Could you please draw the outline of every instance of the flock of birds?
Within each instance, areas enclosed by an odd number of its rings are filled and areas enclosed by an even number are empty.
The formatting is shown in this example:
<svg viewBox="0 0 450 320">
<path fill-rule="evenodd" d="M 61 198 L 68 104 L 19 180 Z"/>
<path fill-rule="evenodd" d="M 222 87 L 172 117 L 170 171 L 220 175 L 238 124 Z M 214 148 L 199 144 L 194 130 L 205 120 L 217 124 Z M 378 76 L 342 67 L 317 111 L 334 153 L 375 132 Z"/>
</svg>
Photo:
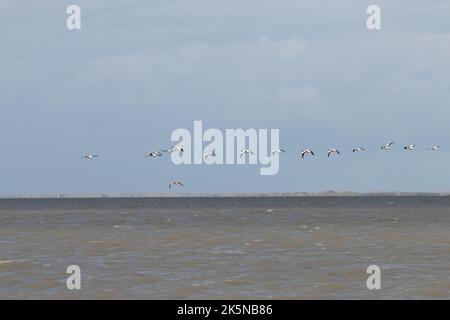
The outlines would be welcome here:
<svg viewBox="0 0 450 320">
<path fill-rule="evenodd" d="M 308 154 L 314 156 L 314 152 L 312 150 L 308 149 L 302 149 L 301 151 L 301 155 L 302 159 Z M 339 150 L 335 148 L 330 148 L 328 151 L 328 157 L 334 153 L 338 155 L 340 155 L 341 154 Z M 382 151 L 383 150 L 390 150 L 392 146 L 396 142 L 391 142 L 389 143 L 381 146 Z M 411 151 L 415 149 L 417 145 L 411 144 L 403 147 L 403 149 Z M 356 147 L 352 149 L 352 153 L 358 152 L 362 152 L 366 151 L 366 149 L 362 147 Z M 443 147 L 440 145 L 435 145 L 427 149 L 429 151 L 435 151 Z M 284 149 L 280 151 L 284 152 Z"/>
<path fill-rule="evenodd" d="M 145 157 L 155 158 L 156 157 L 161 157 L 165 153 L 169 153 L 177 152 L 181 153 L 185 151 L 184 150 L 182 145 L 178 145 L 176 146 L 172 146 L 167 149 L 163 149 L 156 151 L 152 151 L 145 155 Z M 307 155 L 315 156 L 314 152 L 310 149 L 301 149 L 300 152 L 302 159 Z M 254 151 L 247 149 L 242 149 L 239 154 L 240 158 L 247 154 L 255 155 Z M 179 181 L 171 181 L 169 184 L 169 189 L 178 186 L 182 187 L 185 185 Z M 83 159 L 91 160 L 94 159 L 99 158 L 99 156 L 95 154 L 87 154 L 82 156 Z M 335 148 L 330 148 L 327 153 L 329 158 L 332 154 L 341 155 L 339 150 Z M 391 149 L 395 142 L 391 142 L 385 145 L 381 145 L 381 149 L 386 151 Z M 417 146 L 413 144 L 408 145 L 404 145 L 403 149 L 409 151 L 413 151 Z M 430 151 L 436 151 L 443 147 L 440 145 L 434 145 L 426 150 Z M 362 147 L 356 147 L 352 149 L 352 153 L 359 152 L 363 152 L 367 150 Z M 204 154 L 205 159 L 216 157 L 215 152 L 209 152 Z M 272 155 L 286 153 L 285 149 L 278 149 L 273 151 L 272 150 Z"/>
</svg>

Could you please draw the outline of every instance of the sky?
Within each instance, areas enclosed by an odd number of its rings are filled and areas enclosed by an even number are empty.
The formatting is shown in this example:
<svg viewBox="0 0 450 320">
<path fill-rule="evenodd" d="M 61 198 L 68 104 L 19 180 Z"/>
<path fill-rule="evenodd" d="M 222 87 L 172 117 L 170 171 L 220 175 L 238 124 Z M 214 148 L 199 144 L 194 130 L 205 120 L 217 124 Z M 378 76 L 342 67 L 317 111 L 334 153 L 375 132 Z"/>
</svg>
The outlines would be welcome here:
<svg viewBox="0 0 450 320">
<path fill-rule="evenodd" d="M 56 0 L 0 0 L 0 195 L 168 192 L 168 182 L 180 179 L 186 186 L 173 191 L 198 193 L 241 192 L 399 191 L 450 192 L 450 134 L 450 2 L 446 0 L 422 1 L 308 0 L 239 0 L 160 0 L 156 1 Z M 288 151 L 281 156 L 279 174 L 262 177 L 259 165 L 174 165 L 168 156 L 154 159 L 143 158 L 147 152 L 171 146 L 170 135 L 178 127 L 193 131 L 193 120 L 201 120 L 205 129 L 263 128 L 280 130 L 280 146 Z M 373 3 L 381 8 L 381 30 L 369 31 L 366 26 L 367 7 Z M 81 30 L 68 30 L 66 9 L 71 3 L 81 7 Z M 317 157 L 301 160 L 299 150 L 303 147 L 313 148 Z M 329 147 L 337 147 L 343 155 L 328 159 L 326 153 Z M 382 153 L 380 145 L 392 141 L 398 142 L 393 150 Z M 97 153 L 101 158 L 91 161 L 79 159 L 85 153 Z M 355 154 L 350 151 L 355 146 L 365 146 L 368 152 Z M 413 153 L 401 150 L 405 144 L 418 144 Z M 426 152 L 427 147 L 436 144 L 444 145 L 438 152 Z"/>
</svg>

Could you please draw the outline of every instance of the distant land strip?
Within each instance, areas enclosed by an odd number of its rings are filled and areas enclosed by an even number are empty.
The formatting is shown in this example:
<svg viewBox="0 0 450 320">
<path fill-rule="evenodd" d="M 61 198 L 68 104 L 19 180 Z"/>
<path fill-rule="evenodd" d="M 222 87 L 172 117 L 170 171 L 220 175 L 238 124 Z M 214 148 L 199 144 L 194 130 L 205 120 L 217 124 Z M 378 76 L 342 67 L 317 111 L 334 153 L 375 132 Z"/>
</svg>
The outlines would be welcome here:
<svg viewBox="0 0 450 320">
<path fill-rule="evenodd" d="M 400 196 L 450 196 L 450 192 L 365 192 L 363 193 L 347 191 L 327 191 L 323 192 L 261 192 L 251 193 L 253 192 L 233 193 L 131 193 L 116 193 L 94 194 L 63 194 L 31 195 L 0 195 L 0 199 L 55 199 L 62 198 L 64 199 L 79 198 L 154 198 L 199 197 L 255 197 L 364 197 L 389 196 L 393 197 Z"/>
</svg>

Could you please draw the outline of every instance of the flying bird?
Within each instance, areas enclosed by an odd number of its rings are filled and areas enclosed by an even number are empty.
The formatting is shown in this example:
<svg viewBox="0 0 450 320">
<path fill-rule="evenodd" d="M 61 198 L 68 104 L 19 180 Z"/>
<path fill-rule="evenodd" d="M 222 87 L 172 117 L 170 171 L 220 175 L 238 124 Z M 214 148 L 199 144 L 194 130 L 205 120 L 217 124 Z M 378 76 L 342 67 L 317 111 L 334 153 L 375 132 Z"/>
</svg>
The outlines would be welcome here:
<svg viewBox="0 0 450 320">
<path fill-rule="evenodd" d="M 241 159 L 243 155 L 246 154 L 250 154 L 255 155 L 255 153 L 253 151 L 246 149 L 242 150 L 241 149 L 240 156 Z"/>
<path fill-rule="evenodd" d="M 389 150 L 395 142 L 391 142 L 385 145 L 382 145 L 381 148 L 383 150 Z"/>
<path fill-rule="evenodd" d="M 340 153 L 337 149 L 333 148 L 332 148 L 328 150 L 328 156 L 329 158 L 332 153 L 338 153 L 336 154 L 340 155 Z"/>
<path fill-rule="evenodd" d="M 159 151 L 153 151 L 149 153 L 144 157 L 158 157 L 162 156 L 162 153 Z"/>
<path fill-rule="evenodd" d="M 169 149 L 161 150 L 166 153 L 169 152 L 167 153 L 172 153 L 177 151 L 182 153 L 183 152 L 184 152 L 183 146 L 182 145 L 179 145 L 175 146 L 171 146 Z"/>
<path fill-rule="evenodd" d="M 433 147 L 426 149 L 429 151 L 435 151 L 443 147 L 440 145 L 436 145 L 432 146 Z"/>
<path fill-rule="evenodd" d="M 302 159 L 304 158 L 306 154 L 312 154 L 310 155 L 314 156 L 314 152 L 312 150 L 308 149 L 305 149 L 301 150 L 301 155 Z"/>
<path fill-rule="evenodd" d="M 416 145 L 411 144 L 411 145 L 404 146 L 404 149 L 407 150 L 411 151 L 415 149 Z"/>
<path fill-rule="evenodd" d="M 208 159 L 208 157 L 216 157 L 216 156 L 215 152 L 210 152 L 208 153 L 207 153 L 204 155 L 205 159 Z"/>
<path fill-rule="evenodd" d="M 82 158 L 86 159 L 91 160 L 95 158 L 99 158 L 99 156 L 97 155 L 85 155 L 80 158 Z"/>
<path fill-rule="evenodd" d="M 184 184 L 178 181 L 173 181 L 169 183 L 169 189 L 171 189 L 173 187 L 178 186 L 176 185 L 184 187 Z"/>
<path fill-rule="evenodd" d="M 272 153 L 272 155 L 277 154 L 275 153 L 281 154 L 282 153 L 286 153 L 286 151 L 282 149 L 276 149 L 278 150 L 274 150 Z"/>
<path fill-rule="evenodd" d="M 352 149 L 353 153 L 358 152 L 367 151 L 365 149 L 361 147 L 356 147 L 358 148 L 354 148 Z"/>
</svg>

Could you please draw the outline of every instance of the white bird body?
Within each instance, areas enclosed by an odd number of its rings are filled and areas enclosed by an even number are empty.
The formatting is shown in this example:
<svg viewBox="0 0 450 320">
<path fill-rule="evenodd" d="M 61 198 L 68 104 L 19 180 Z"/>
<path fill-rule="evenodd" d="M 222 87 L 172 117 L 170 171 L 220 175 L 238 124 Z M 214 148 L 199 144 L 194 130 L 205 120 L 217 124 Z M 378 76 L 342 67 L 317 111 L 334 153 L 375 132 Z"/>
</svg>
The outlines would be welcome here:
<svg viewBox="0 0 450 320">
<path fill-rule="evenodd" d="M 314 156 L 314 152 L 312 150 L 308 149 L 302 149 L 301 151 L 301 155 L 302 159 L 304 158 L 306 154 L 312 154 L 310 155 Z"/>
<path fill-rule="evenodd" d="M 364 148 L 360 147 L 355 147 L 357 148 L 353 148 L 352 150 L 354 153 L 357 152 L 361 152 L 366 151 Z"/>
<path fill-rule="evenodd" d="M 204 155 L 205 159 L 208 159 L 208 157 L 216 157 L 216 156 L 215 152 L 210 152 L 208 153 L 207 153 Z"/>
<path fill-rule="evenodd" d="M 179 145 L 175 146 L 172 146 L 168 149 L 163 150 L 163 152 L 165 152 L 172 153 L 177 151 L 182 153 L 183 151 L 184 153 L 183 145 Z"/>
<path fill-rule="evenodd" d="M 435 151 L 443 147 L 440 145 L 435 145 L 430 148 L 427 149 L 430 151 Z"/>
<path fill-rule="evenodd" d="M 385 145 L 381 146 L 381 149 L 386 150 L 387 150 L 391 149 L 392 145 L 396 142 L 391 142 Z"/>
<path fill-rule="evenodd" d="M 332 153 L 336 153 L 336 154 L 340 155 L 340 154 L 339 150 L 338 150 L 334 148 L 330 148 L 328 151 L 328 156 L 329 158 Z"/>
<path fill-rule="evenodd" d="M 99 156 L 97 155 L 85 155 L 81 157 L 85 159 L 91 160 L 95 158 L 99 158 Z"/>
<path fill-rule="evenodd" d="M 279 149 L 272 151 L 272 155 L 275 155 L 276 153 L 281 154 L 282 153 L 286 153 L 286 151 L 282 149 Z"/>
<path fill-rule="evenodd" d="M 179 185 L 177 186 L 182 186 L 183 188 L 184 184 L 179 181 L 173 181 L 169 183 L 169 189 L 171 189 L 173 187 Z"/>
<path fill-rule="evenodd" d="M 158 157 L 162 156 L 162 153 L 159 151 L 152 151 L 148 153 L 145 157 Z"/>
<path fill-rule="evenodd" d="M 255 153 L 252 151 L 248 149 L 243 149 L 245 150 L 241 150 L 240 154 L 240 158 L 243 158 L 241 157 L 245 154 L 250 154 L 254 155 Z"/>
<path fill-rule="evenodd" d="M 416 145 L 411 144 L 411 145 L 404 146 L 404 149 L 407 150 L 411 151 L 415 149 Z"/>
</svg>

